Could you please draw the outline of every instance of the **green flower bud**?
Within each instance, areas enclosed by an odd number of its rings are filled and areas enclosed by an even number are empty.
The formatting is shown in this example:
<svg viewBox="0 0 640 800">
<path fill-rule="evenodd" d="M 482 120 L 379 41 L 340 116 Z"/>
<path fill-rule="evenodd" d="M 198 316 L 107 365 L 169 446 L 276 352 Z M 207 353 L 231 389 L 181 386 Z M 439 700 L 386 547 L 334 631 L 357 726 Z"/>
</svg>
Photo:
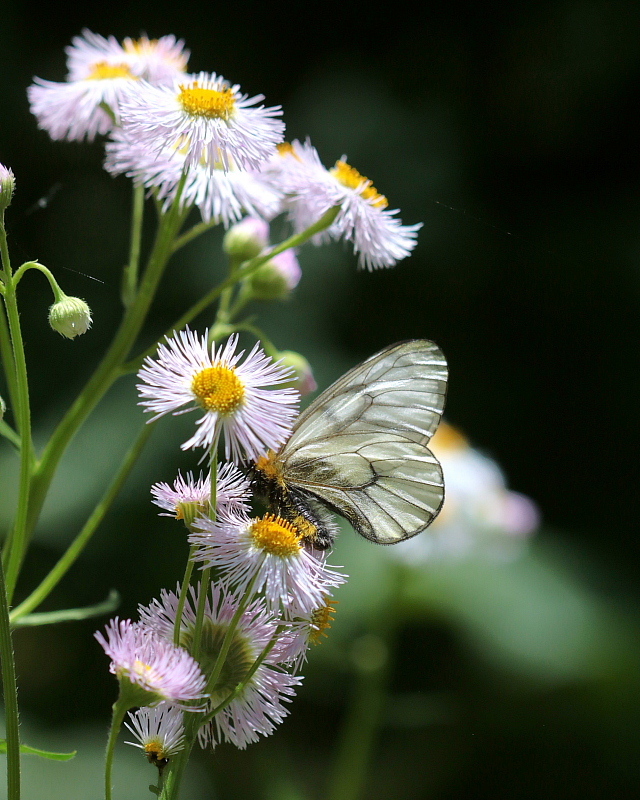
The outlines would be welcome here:
<svg viewBox="0 0 640 800">
<path fill-rule="evenodd" d="M 294 251 L 286 250 L 259 267 L 248 279 L 248 283 L 254 298 L 261 300 L 269 300 L 286 299 L 291 291 L 299 282 L 301 275 L 301 270 Z"/>
<path fill-rule="evenodd" d="M 223 239 L 223 250 L 232 257 L 242 261 L 250 259 L 260 254 L 269 243 L 269 224 L 263 220 L 251 217 L 246 217 L 240 222 L 232 226 L 226 233 Z"/>
<path fill-rule="evenodd" d="M 15 179 L 11 170 L 0 163 L 0 213 L 4 211 L 10 204 L 15 186 Z"/>
<path fill-rule="evenodd" d="M 302 397 L 317 390 L 317 384 L 315 380 L 309 363 L 305 357 L 298 353 L 293 351 L 282 351 L 278 354 L 278 358 L 283 366 L 287 367 L 293 370 L 295 375 L 292 381 L 284 385 L 284 386 L 296 389 Z"/>
<path fill-rule="evenodd" d="M 63 295 L 61 299 L 54 303 L 49 310 L 49 322 L 53 330 L 70 339 L 86 332 L 91 325 L 91 310 L 85 301 L 79 298 Z"/>
</svg>

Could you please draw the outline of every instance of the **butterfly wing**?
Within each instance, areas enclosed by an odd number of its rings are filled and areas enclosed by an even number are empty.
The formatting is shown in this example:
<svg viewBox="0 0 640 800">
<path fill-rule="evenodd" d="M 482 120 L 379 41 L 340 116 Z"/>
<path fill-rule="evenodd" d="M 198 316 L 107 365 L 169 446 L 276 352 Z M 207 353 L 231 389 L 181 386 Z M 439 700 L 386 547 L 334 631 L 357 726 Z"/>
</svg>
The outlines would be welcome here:
<svg viewBox="0 0 640 800">
<path fill-rule="evenodd" d="M 416 535 L 429 525 L 439 511 L 445 493 L 441 467 L 426 445 L 437 426 L 444 406 L 447 374 L 446 362 L 437 345 L 425 340 L 413 340 L 389 346 L 348 372 L 314 401 L 298 420 L 292 435 L 280 453 L 287 483 L 314 495 L 348 520 L 359 533 L 375 542 L 390 544 Z"/>
</svg>

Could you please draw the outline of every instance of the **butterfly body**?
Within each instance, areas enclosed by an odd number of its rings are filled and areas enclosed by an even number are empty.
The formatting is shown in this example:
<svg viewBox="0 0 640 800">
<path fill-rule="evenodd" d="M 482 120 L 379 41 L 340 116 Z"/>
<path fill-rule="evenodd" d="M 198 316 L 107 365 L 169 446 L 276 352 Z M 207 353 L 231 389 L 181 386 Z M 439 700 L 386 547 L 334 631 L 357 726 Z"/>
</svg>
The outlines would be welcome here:
<svg viewBox="0 0 640 800">
<path fill-rule="evenodd" d="M 376 543 L 391 544 L 412 537 L 426 528 L 436 516 L 444 500 L 444 484 L 440 465 L 427 446 L 442 414 L 446 392 L 447 369 L 444 357 L 436 344 L 426 340 L 409 340 L 386 348 L 349 371 L 318 397 L 299 417 L 288 440 L 277 453 L 271 452 L 259 459 L 253 467 L 253 478 L 257 491 L 266 497 L 272 510 L 298 527 L 306 543 L 318 549 L 328 549 L 335 538 L 336 528 L 327 509 L 347 519 L 358 533 Z"/>
</svg>

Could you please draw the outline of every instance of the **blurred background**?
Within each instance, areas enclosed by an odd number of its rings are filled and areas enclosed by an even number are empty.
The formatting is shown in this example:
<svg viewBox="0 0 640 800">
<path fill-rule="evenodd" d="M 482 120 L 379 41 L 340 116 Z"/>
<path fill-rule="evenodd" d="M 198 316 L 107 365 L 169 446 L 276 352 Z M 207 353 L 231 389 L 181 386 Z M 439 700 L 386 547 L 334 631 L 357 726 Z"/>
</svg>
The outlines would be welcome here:
<svg viewBox="0 0 640 800">
<path fill-rule="evenodd" d="M 182 36 L 191 50 L 190 71 L 215 71 L 284 109 L 288 139 L 310 137 L 327 166 L 343 155 L 400 209 L 404 224 L 424 223 L 414 255 L 391 270 L 361 273 L 346 246 L 302 250 L 303 280 L 288 303 L 255 309 L 277 347 L 301 351 L 310 361 L 321 389 L 360 360 L 393 341 L 415 337 L 433 338 L 443 348 L 452 369 L 446 419 L 503 469 L 510 488 L 532 499 L 542 520 L 536 532 L 491 529 L 469 510 L 463 526 L 474 546 L 448 551 L 444 526 L 437 551 L 393 554 L 345 532 L 332 559 L 350 573 L 329 638 L 310 654 L 304 685 L 279 731 L 242 753 L 227 745 L 198 759 L 186 797 L 312 800 L 329 797 L 341 761 L 362 767 L 367 798 L 632 798 L 640 792 L 637 570 L 640 560 L 637 514 L 628 494 L 637 478 L 640 267 L 640 195 L 638 106 L 640 102 L 640 9 L 636 3 L 588 0 L 506 3 L 398 3 L 376 10 L 357 4 L 150 2 L 63 8 L 26 0 L 4 0 L 0 8 L 0 162 L 14 169 L 18 188 L 7 218 L 13 264 L 36 258 L 53 270 L 66 293 L 86 298 L 95 313 L 92 331 L 72 343 L 52 333 L 46 319 L 50 291 L 36 273 L 21 283 L 22 311 L 37 433 L 43 442 L 103 351 L 119 320 L 119 273 L 127 257 L 130 185 L 101 171 L 102 146 L 50 142 L 29 114 L 25 91 L 34 77 L 65 79 L 64 47 L 85 27 L 104 36 Z M 16 642 L 25 741 L 38 748 L 80 750 L 68 765 L 25 760 L 25 798 L 98 799 L 106 727 L 117 686 L 91 633 L 106 619 L 18 631 Z M 117 588 L 124 617 L 179 579 L 187 546 L 174 520 L 158 517 L 149 501 L 149 485 L 196 466 L 197 454 L 178 451 L 193 418 L 163 419 L 112 512 L 47 608 L 91 605 Z M 132 377 L 117 384 L 73 443 L 42 519 L 21 586 L 20 598 L 33 588 L 81 526 L 143 420 Z M 142 346 L 164 329 L 220 275 L 220 235 L 214 231 L 180 252 L 169 269 Z M 119 797 L 143 797 L 155 775 L 135 750 L 122 746 L 116 768 Z M 0 442 L 0 520 L 4 529 L 11 519 L 16 467 L 10 448 Z M 350 751 L 349 729 L 361 731 L 362 752 Z"/>
</svg>

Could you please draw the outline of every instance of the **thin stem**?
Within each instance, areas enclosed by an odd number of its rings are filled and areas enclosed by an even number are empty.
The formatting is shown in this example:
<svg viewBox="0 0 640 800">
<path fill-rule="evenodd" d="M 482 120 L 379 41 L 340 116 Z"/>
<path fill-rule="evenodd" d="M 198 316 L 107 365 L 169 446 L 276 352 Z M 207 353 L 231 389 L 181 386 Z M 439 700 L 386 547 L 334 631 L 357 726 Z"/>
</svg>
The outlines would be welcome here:
<svg viewBox="0 0 640 800">
<path fill-rule="evenodd" d="M 144 426 L 131 446 L 105 493 L 83 527 L 69 547 L 49 573 L 24 601 L 11 612 L 11 621 L 14 623 L 26 614 L 37 608 L 61 580 L 75 562 L 104 518 L 138 459 L 155 426 L 155 422 Z"/>
<path fill-rule="evenodd" d="M 237 608 L 229 624 L 214 666 L 207 683 L 206 692 L 210 693 L 215 688 L 231 645 L 237 626 L 249 603 L 252 598 L 252 591 L 258 574 L 257 570 L 248 585 L 244 595 Z"/>
<path fill-rule="evenodd" d="M 174 253 L 194 239 L 219 224 L 219 220 L 215 219 L 208 222 L 201 222 L 195 225 L 188 231 L 183 234 L 174 241 L 172 252 Z"/>
<path fill-rule="evenodd" d="M 16 378 L 16 407 L 14 411 L 18 433 L 21 439 L 19 491 L 15 523 L 7 539 L 3 553 L 4 564 L 6 569 L 6 592 L 10 604 L 25 546 L 30 486 L 34 459 L 34 453 L 31 435 L 31 420 L 27 369 L 14 281 L 11 272 L 10 262 L 4 227 L 0 226 L 0 251 L 5 289 L 4 301 L 6 305 Z"/>
<path fill-rule="evenodd" d="M 143 325 L 171 252 L 171 244 L 185 217 L 185 213 L 181 212 L 177 200 L 166 215 L 162 217 L 148 265 L 139 287 L 135 300 L 127 310 L 120 327 L 109 349 L 83 390 L 56 428 L 47 445 L 33 477 L 29 502 L 29 511 L 20 550 L 16 546 L 10 572 L 7 577 L 8 591 L 11 597 L 28 538 L 36 523 L 58 464 L 72 438 L 88 416 L 113 383 L 122 373 L 122 364 Z"/>
<path fill-rule="evenodd" d="M 126 704 L 119 698 L 113 705 L 113 710 L 112 719 L 109 737 L 107 745 L 105 761 L 105 800 L 111 800 L 112 794 L 112 781 L 111 776 L 116 743 L 118 735 L 128 708 Z"/>
<path fill-rule="evenodd" d="M 144 212 L 144 185 L 134 186 L 133 191 L 132 216 L 130 246 L 128 262 L 123 271 L 122 292 L 122 299 L 125 307 L 129 307 L 135 298 L 137 288 Z"/>
<path fill-rule="evenodd" d="M 186 312 L 165 332 L 164 337 L 168 337 L 176 331 L 182 329 L 207 308 L 227 289 L 239 281 L 251 276 L 258 268 L 278 254 L 293 247 L 299 247 L 315 235 L 329 227 L 332 223 L 340 210 L 340 206 L 335 206 L 330 209 L 315 223 L 303 232 L 294 235 L 273 248 L 267 253 L 245 262 L 239 270 L 228 277 L 217 286 L 212 289 Z M 144 359 L 155 351 L 155 344 L 141 354 L 124 365 L 122 369 L 131 372 L 137 370 Z"/>
<path fill-rule="evenodd" d="M 17 381 L 10 334 L 4 305 L 0 301 L 0 358 L 6 378 L 9 395 L 8 399 L 10 407 L 14 410 L 17 406 Z"/>
<path fill-rule="evenodd" d="M 197 549 L 197 545 L 191 545 L 188 558 L 178 600 L 174 625 L 173 642 L 175 646 L 179 646 L 180 642 L 182 615 L 189 589 L 194 566 L 193 557 Z"/>
<path fill-rule="evenodd" d="M 7 800 L 20 800 L 20 757 L 19 718 L 14 657 L 9 620 L 9 609 L 4 578 L 4 571 L 0 562 L 0 656 L 2 683 L 6 721 L 7 759 Z"/>
<path fill-rule="evenodd" d="M 19 435 L 4 420 L 0 420 L 0 435 L 6 438 L 19 450 L 21 446 L 21 441 Z"/>
<path fill-rule="evenodd" d="M 264 661 L 277 642 L 280 635 L 286 626 L 279 625 L 274 634 L 267 644 L 258 656 L 243 679 L 221 703 L 200 719 L 200 727 L 208 723 L 221 711 L 240 695 L 244 689 L 248 684 L 257 670 Z"/>
</svg>

